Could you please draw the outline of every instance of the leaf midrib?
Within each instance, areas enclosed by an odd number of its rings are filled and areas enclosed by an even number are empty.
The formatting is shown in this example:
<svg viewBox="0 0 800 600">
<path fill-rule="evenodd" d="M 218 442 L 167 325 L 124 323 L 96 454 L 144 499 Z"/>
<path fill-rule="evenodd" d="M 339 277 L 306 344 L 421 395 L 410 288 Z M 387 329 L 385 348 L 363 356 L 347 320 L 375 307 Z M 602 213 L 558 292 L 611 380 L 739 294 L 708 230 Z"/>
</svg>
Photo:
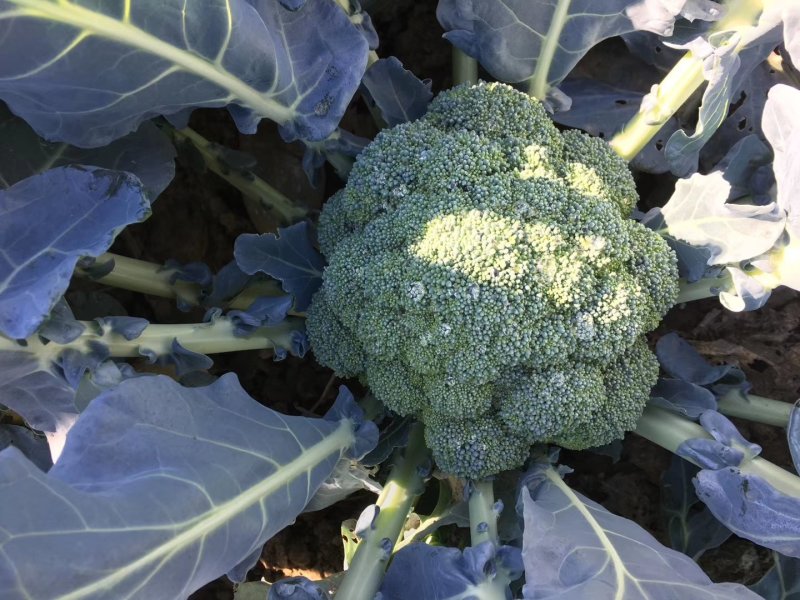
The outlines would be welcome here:
<svg viewBox="0 0 800 600">
<path fill-rule="evenodd" d="M 194 518 L 191 527 L 154 548 L 136 560 L 115 570 L 108 575 L 58 597 L 57 600 L 80 600 L 97 593 L 108 593 L 117 584 L 136 573 L 149 567 L 200 540 L 248 509 L 314 468 L 332 454 L 350 446 L 354 438 L 352 422 L 343 419 L 336 430 L 312 446 L 303 450 L 301 454 L 289 462 L 281 466 L 270 476 L 203 515 Z"/>
<path fill-rule="evenodd" d="M 25 10 L 5 14 L 17 17 L 26 16 L 65 24 L 96 37 L 108 39 L 165 59 L 184 70 L 216 84 L 231 94 L 230 100 L 234 100 L 258 114 L 271 119 L 282 125 L 292 118 L 294 113 L 291 109 L 271 99 L 245 83 L 220 65 L 166 42 L 128 22 L 123 22 L 103 14 L 69 3 L 55 4 L 47 0 L 7 0 Z"/>
</svg>

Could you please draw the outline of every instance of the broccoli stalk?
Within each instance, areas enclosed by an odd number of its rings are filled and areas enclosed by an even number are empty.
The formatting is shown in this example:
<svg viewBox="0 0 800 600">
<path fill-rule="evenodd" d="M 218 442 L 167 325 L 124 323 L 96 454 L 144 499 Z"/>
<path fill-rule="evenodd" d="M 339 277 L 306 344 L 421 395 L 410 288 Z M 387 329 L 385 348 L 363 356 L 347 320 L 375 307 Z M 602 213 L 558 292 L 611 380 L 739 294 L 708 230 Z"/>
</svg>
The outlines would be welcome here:
<svg viewBox="0 0 800 600">
<path fill-rule="evenodd" d="M 262 327 L 245 336 L 236 334 L 234 324 L 228 317 L 219 317 L 210 323 L 178 324 L 167 325 L 161 324 L 147 325 L 137 337 L 130 339 L 106 326 L 99 325 L 94 322 L 81 322 L 84 330 L 76 339 L 64 344 L 53 342 L 44 343 L 38 335 L 25 340 L 24 345 L 0 335 L 0 351 L 22 351 L 53 359 L 68 349 L 88 354 L 98 347 L 106 349 L 109 357 L 118 358 L 140 357 L 144 351 L 152 352 L 156 355 L 167 355 L 173 351 L 173 343 L 177 341 L 184 350 L 206 354 L 261 349 L 289 349 L 297 346 L 297 336 L 303 336 L 303 323 L 301 319 L 291 318 L 274 326 Z"/>
<path fill-rule="evenodd" d="M 96 259 L 96 264 L 103 265 L 112 261 L 111 270 L 97 275 L 92 268 L 77 268 L 75 274 L 110 286 L 165 298 L 174 298 L 188 306 L 202 306 L 201 289 L 199 285 L 191 282 L 175 279 L 176 269 L 111 253 L 105 253 Z M 285 294 L 278 281 L 261 281 L 249 285 L 228 303 L 226 308 L 245 310 L 258 298 L 264 296 L 280 296 Z"/>
<path fill-rule="evenodd" d="M 610 146 L 625 160 L 631 161 L 658 132 L 666 121 L 701 87 L 705 80 L 703 74 L 703 60 L 689 51 L 678 62 L 650 95 L 650 101 L 647 108 L 638 113 L 610 142 Z M 736 52 L 744 48 L 756 37 L 760 34 L 757 27 L 758 18 L 770 0 L 732 0 L 725 3 L 725 15 L 713 25 L 711 32 L 734 31 L 738 32 Z"/>
<path fill-rule="evenodd" d="M 795 404 L 775 400 L 752 394 L 744 393 L 739 390 L 734 389 L 721 396 L 717 401 L 719 412 L 728 416 L 742 418 L 756 422 L 783 427 L 787 427 Z"/>
<path fill-rule="evenodd" d="M 466 492 L 469 496 L 469 510 L 471 545 L 475 547 L 481 544 L 490 543 L 497 549 L 500 544 L 498 536 L 498 527 L 497 520 L 503 504 L 494 501 L 493 480 L 469 481 Z M 499 565 L 498 571 L 484 583 L 481 589 L 481 598 L 485 600 L 506 600 L 508 596 L 508 579 L 502 571 L 503 567 Z"/>
<path fill-rule="evenodd" d="M 452 47 L 453 80 L 456 85 L 465 83 L 474 84 L 478 82 L 478 65 L 476 59 L 469 56 L 455 46 Z"/>
<path fill-rule="evenodd" d="M 407 447 L 397 452 L 397 462 L 391 471 L 383 489 L 376 502 L 377 514 L 363 536 L 350 565 L 336 593 L 335 597 L 341 600 L 372 600 L 379 588 L 393 550 L 399 538 L 415 500 L 423 490 L 423 485 L 429 459 L 429 452 L 424 442 L 423 427 L 419 422 L 411 426 Z"/>
<path fill-rule="evenodd" d="M 487 541 L 499 545 L 497 530 L 497 519 L 499 511 L 494 499 L 493 480 L 481 480 L 468 483 L 471 546 L 475 546 Z"/>
<path fill-rule="evenodd" d="M 711 435 L 706 432 L 700 425 L 666 410 L 652 406 L 648 406 L 642 415 L 634 432 L 644 438 L 674 453 L 683 442 L 693 439 L 711 439 Z M 760 457 L 756 456 L 745 460 L 739 468 L 744 473 L 758 476 L 766 480 L 777 490 L 791 497 L 800 497 L 800 477 L 789 472 Z"/>
<path fill-rule="evenodd" d="M 171 138 L 177 147 L 182 148 L 189 147 L 202 158 L 204 166 L 239 190 L 242 194 L 246 210 L 259 231 L 272 231 L 276 225 L 288 225 L 308 217 L 308 210 L 297 205 L 283 194 L 251 171 L 248 164 L 235 164 L 240 155 L 218 144 L 209 141 L 190 128 L 176 129 L 164 120 L 158 124 Z"/>
</svg>

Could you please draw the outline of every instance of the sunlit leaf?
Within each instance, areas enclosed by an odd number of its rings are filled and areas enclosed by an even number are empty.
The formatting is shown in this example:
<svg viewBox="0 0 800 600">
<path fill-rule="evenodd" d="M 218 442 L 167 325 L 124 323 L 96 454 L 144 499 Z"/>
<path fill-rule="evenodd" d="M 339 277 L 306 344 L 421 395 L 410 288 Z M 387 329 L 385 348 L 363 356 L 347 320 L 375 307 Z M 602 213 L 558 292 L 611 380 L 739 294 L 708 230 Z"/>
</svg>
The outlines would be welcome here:
<svg viewBox="0 0 800 600">
<path fill-rule="evenodd" d="M 93 401 L 70 432 L 63 454 L 47 475 L 41 472 L 15 449 L 0 451 L 0 479 L 4 509 L 0 515 L 0 597 L 56 598 L 184 598 L 204 584 L 226 573 L 239 578 L 254 564 L 265 541 L 294 520 L 344 452 L 357 441 L 353 420 L 327 420 L 283 416 L 258 404 L 243 391 L 231 373 L 205 388 L 184 388 L 165 376 L 130 379 Z"/>
<path fill-rule="evenodd" d="M 783 233 L 786 216 L 775 203 L 761 206 L 729 204 L 730 185 L 724 178 L 723 174 L 717 171 L 707 175 L 694 174 L 691 178 L 677 181 L 674 194 L 661 211 L 666 223 L 668 232 L 671 236 L 698 246 L 707 248 L 712 252 L 708 264 L 725 264 L 753 258 L 769 250 Z"/>
</svg>

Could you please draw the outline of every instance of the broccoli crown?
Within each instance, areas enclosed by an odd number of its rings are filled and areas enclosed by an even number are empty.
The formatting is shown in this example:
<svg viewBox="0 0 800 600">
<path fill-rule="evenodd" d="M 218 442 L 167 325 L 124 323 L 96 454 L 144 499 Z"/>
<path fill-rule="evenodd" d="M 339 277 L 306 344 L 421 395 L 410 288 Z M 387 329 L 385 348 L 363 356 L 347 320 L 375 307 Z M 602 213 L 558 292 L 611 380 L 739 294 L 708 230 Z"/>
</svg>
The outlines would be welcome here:
<svg viewBox="0 0 800 600">
<path fill-rule="evenodd" d="M 326 203 L 319 220 L 319 244 L 328 261 L 323 283 L 308 312 L 307 327 L 317 360 L 344 376 L 360 376 L 380 400 L 397 413 L 417 415 L 426 425 L 426 438 L 441 469 L 475 479 L 521 465 L 532 442 L 556 442 L 575 450 L 605 444 L 634 427 L 657 375 L 657 365 L 642 335 L 656 326 L 678 297 L 676 259 L 660 236 L 629 218 L 638 196 L 627 165 L 602 141 L 574 131 L 558 132 L 539 103 L 501 83 L 454 87 L 436 97 L 424 118 L 384 131 L 359 155 L 346 186 Z"/>
</svg>

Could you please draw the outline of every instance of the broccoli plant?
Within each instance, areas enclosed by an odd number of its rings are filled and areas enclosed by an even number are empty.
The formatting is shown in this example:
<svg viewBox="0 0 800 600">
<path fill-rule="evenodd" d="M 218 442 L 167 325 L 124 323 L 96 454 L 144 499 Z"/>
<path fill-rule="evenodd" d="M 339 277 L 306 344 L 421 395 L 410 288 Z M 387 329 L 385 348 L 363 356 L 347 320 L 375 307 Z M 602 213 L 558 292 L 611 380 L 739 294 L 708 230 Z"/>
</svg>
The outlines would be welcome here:
<svg viewBox="0 0 800 600">
<path fill-rule="evenodd" d="M 708 359 L 670 329 L 686 304 L 706 323 L 722 311 L 757 311 L 781 287 L 799 291 L 797 206 L 800 146 L 800 4 L 794 0 L 440 0 L 419 33 L 444 29 L 446 70 L 409 69 L 384 49 L 409 46 L 392 38 L 393 6 L 371 0 L 181 0 L 105 2 L 82 0 L 0 0 L 0 552 L 0 598 L 17 599 L 198 598 L 212 581 L 226 576 L 228 598 L 361 600 L 550 599 L 774 599 L 795 597 L 800 585 L 800 418 L 794 405 L 764 397 L 737 365 Z M 165 218 L 158 198 L 183 185 L 186 195 L 220 184 L 242 196 L 238 217 L 213 213 L 226 232 L 223 262 L 143 261 L 137 223 Z M 675 455 L 663 478 L 663 530 L 613 514 L 569 468 L 606 454 L 631 469 L 634 435 Z M 343 510 L 344 568 L 329 577 L 264 580 L 256 568 L 266 543 L 303 514 L 333 519 L 332 505 Z M 734 536 L 772 561 L 751 577 L 714 582 L 697 562 Z M 729 417 L 784 429 L 794 472 L 762 457 L 762 450 Z M 268 138 L 274 132 L 272 155 L 254 157 L 229 141 Z M 195 225 L 185 213 L 161 231 L 177 232 Z M 221 369 L 208 355 L 234 353 Z M 174 305 L 140 302 L 139 297 L 173 299 Z"/>
</svg>

